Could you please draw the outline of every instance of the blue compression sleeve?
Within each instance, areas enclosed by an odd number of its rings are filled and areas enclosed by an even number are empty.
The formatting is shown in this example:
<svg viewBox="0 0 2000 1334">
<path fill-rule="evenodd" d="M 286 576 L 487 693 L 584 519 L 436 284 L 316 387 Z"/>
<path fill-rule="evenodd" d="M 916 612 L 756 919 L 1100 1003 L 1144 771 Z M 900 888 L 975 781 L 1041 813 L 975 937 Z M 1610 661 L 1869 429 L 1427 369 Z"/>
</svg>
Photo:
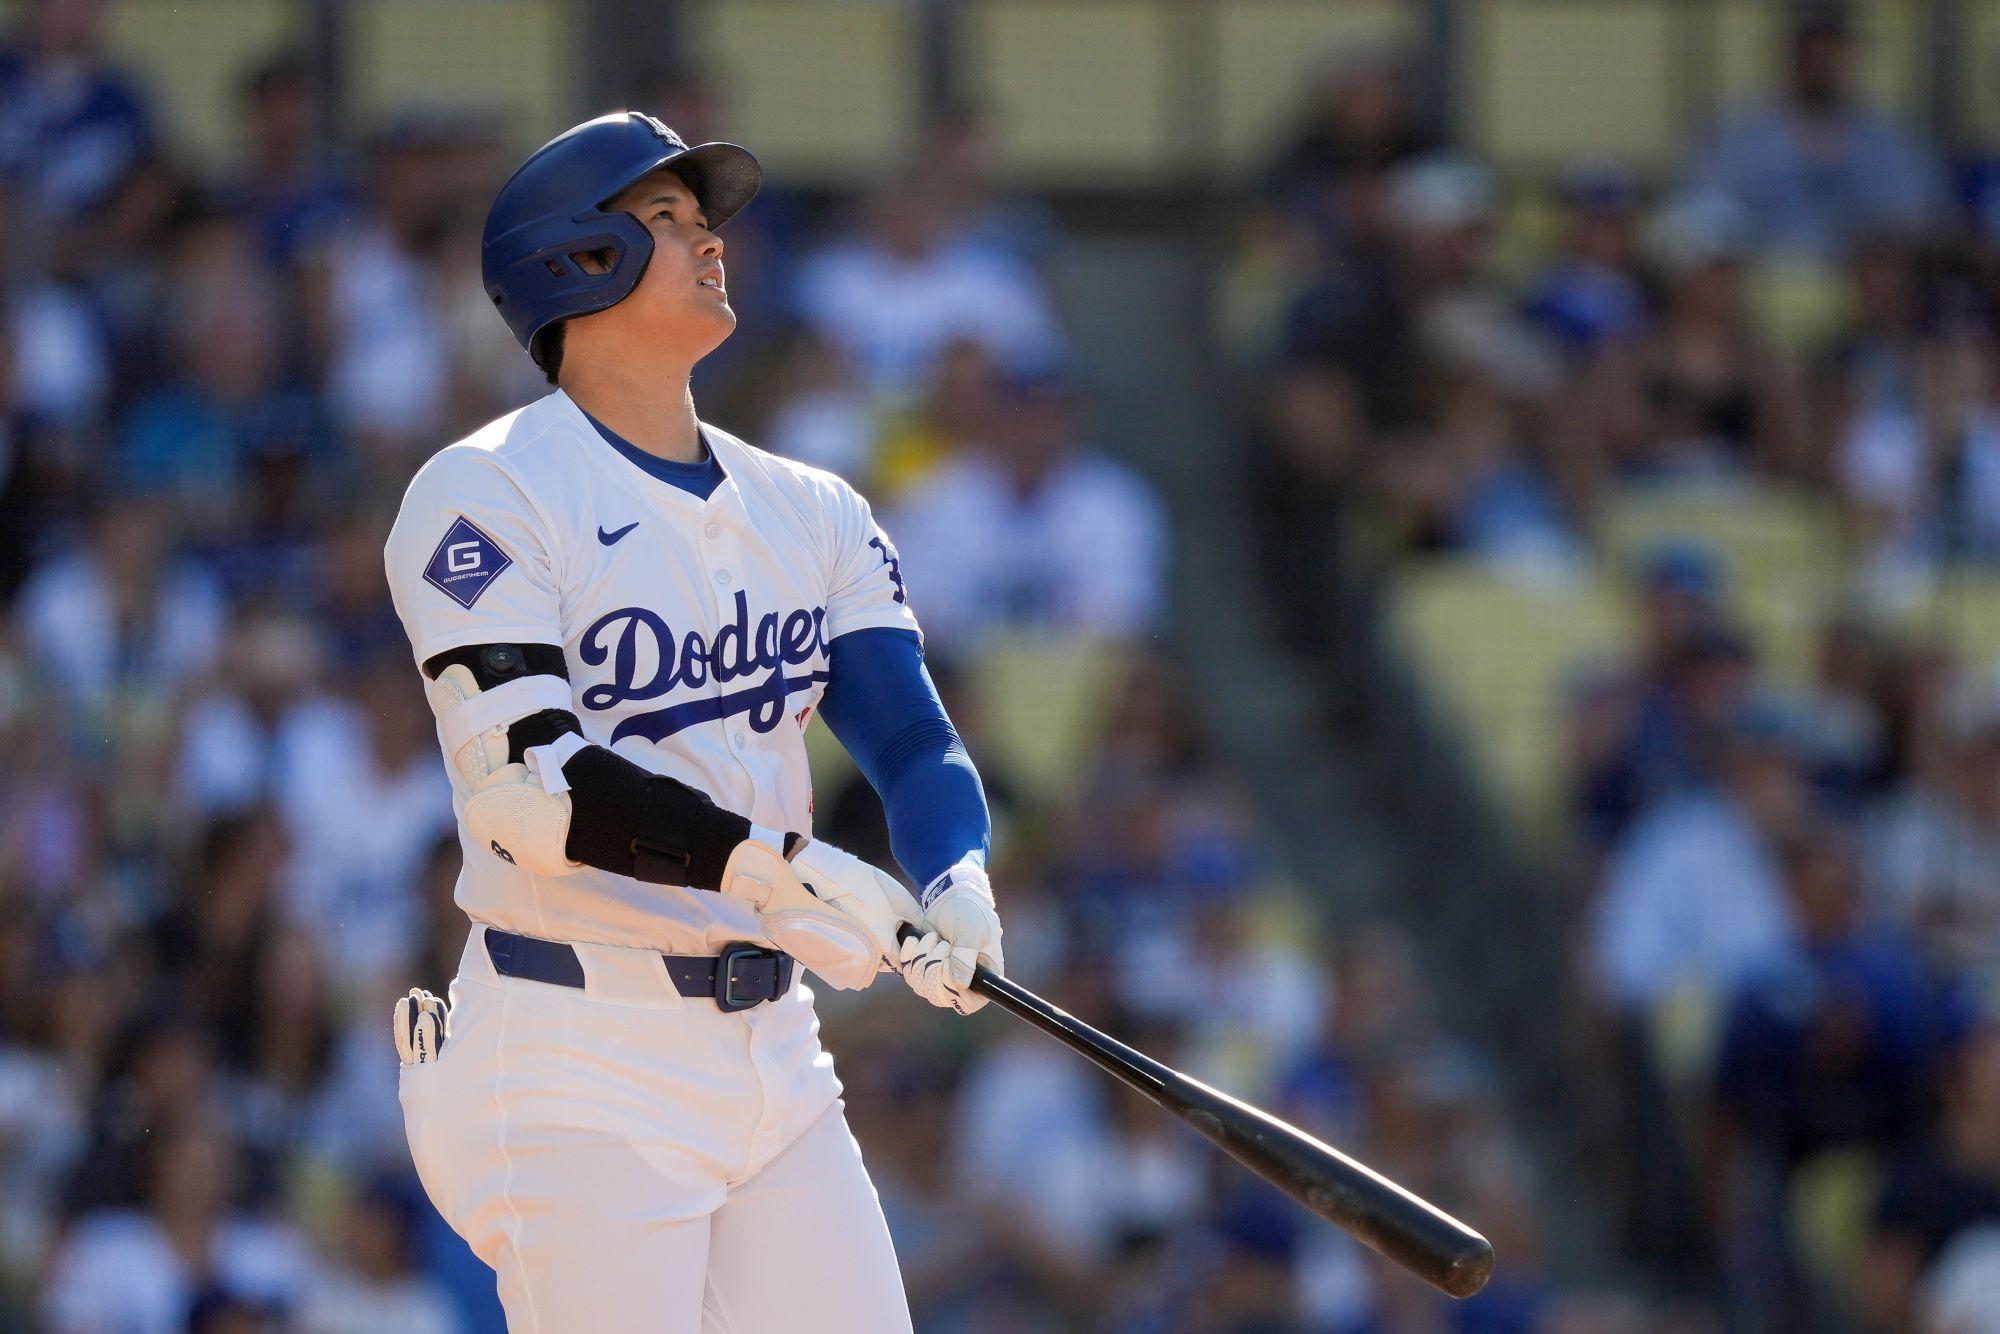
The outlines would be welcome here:
<svg viewBox="0 0 2000 1334">
<path fill-rule="evenodd" d="M 957 862 L 970 858 L 984 864 L 990 840 L 990 816 L 978 773 L 949 719 L 923 661 L 918 635 L 905 629 L 875 628 L 842 634 L 829 645 L 829 682 L 820 703 L 821 714 L 883 801 L 894 855 L 920 889 Z"/>
</svg>

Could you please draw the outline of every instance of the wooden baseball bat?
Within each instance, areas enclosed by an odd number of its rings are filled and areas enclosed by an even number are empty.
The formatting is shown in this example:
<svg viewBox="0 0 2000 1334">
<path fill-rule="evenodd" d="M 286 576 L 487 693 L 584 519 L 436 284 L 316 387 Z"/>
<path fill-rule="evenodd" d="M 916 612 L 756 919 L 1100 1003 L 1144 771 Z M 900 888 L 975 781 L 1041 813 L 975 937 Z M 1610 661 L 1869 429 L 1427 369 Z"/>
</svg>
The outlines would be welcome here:
<svg viewBox="0 0 2000 1334">
<path fill-rule="evenodd" d="M 1491 1245 L 1483 1236 L 1435 1206 L 1292 1125 L 1156 1061 L 1097 1030 L 1017 984 L 980 966 L 971 990 L 1065 1045 L 1179 1118 L 1259 1176 L 1372 1249 L 1455 1298 L 1476 1294 L 1490 1277 L 1494 1259 Z"/>
</svg>

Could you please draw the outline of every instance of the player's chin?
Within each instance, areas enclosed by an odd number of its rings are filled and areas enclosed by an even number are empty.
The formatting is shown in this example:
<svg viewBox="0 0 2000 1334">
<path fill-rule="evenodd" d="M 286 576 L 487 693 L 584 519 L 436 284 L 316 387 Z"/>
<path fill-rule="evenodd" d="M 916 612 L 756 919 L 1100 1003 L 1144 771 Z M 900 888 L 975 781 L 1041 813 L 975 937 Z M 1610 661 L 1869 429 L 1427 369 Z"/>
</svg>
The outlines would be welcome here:
<svg viewBox="0 0 2000 1334">
<path fill-rule="evenodd" d="M 701 327 L 715 332 L 719 339 L 734 331 L 737 324 L 737 316 L 725 297 L 721 300 L 704 292 L 691 299 L 690 306 L 692 311 L 691 318 Z"/>
<path fill-rule="evenodd" d="M 686 347 L 696 360 L 706 357 L 728 339 L 736 327 L 736 315 L 720 303 L 715 303 L 713 308 L 697 312 L 683 312 L 673 325 L 673 337 L 675 342 Z"/>
</svg>

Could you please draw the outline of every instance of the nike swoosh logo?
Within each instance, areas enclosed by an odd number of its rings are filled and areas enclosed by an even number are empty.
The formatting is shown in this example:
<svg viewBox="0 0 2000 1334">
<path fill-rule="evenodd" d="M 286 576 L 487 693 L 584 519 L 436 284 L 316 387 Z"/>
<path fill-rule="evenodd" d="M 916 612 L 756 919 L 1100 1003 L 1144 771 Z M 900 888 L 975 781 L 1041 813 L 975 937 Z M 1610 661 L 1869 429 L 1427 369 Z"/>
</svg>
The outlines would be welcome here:
<svg viewBox="0 0 2000 1334">
<path fill-rule="evenodd" d="M 608 547 L 616 543 L 638 526 L 639 521 L 635 521 L 623 527 L 608 533 L 600 526 L 597 531 L 597 537 L 601 544 Z"/>
</svg>

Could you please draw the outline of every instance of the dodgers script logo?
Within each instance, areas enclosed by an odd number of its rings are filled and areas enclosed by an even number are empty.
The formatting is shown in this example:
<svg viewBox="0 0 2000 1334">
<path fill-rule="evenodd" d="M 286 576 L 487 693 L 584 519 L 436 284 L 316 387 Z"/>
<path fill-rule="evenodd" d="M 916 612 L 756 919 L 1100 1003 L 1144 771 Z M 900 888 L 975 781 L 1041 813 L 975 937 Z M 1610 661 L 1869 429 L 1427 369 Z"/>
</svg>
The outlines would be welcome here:
<svg viewBox="0 0 2000 1334">
<path fill-rule="evenodd" d="M 735 619 L 718 630 L 712 644 L 692 629 L 679 638 L 659 615 L 645 608 L 625 607 L 600 617 L 584 632 L 578 652 L 584 664 L 596 668 L 609 662 L 612 680 L 585 688 L 580 699 L 585 708 L 603 712 L 625 702 L 656 699 L 679 687 L 700 688 L 751 679 L 744 687 L 629 716 L 613 729 L 611 745 L 631 735 L 656 742 L 696 724 L 746 714 L 754 731 L 768 733 L 788 716 L 787 697 L 830 678 L 823 668 L 792 671 L 825 659 L 824 607 L 765 614 L 752 625 L 744 592 L 735 593 Z M 650 658 L 653 668 L 645 681 L 637 679 L 643 663 Z"/>
</svg>

